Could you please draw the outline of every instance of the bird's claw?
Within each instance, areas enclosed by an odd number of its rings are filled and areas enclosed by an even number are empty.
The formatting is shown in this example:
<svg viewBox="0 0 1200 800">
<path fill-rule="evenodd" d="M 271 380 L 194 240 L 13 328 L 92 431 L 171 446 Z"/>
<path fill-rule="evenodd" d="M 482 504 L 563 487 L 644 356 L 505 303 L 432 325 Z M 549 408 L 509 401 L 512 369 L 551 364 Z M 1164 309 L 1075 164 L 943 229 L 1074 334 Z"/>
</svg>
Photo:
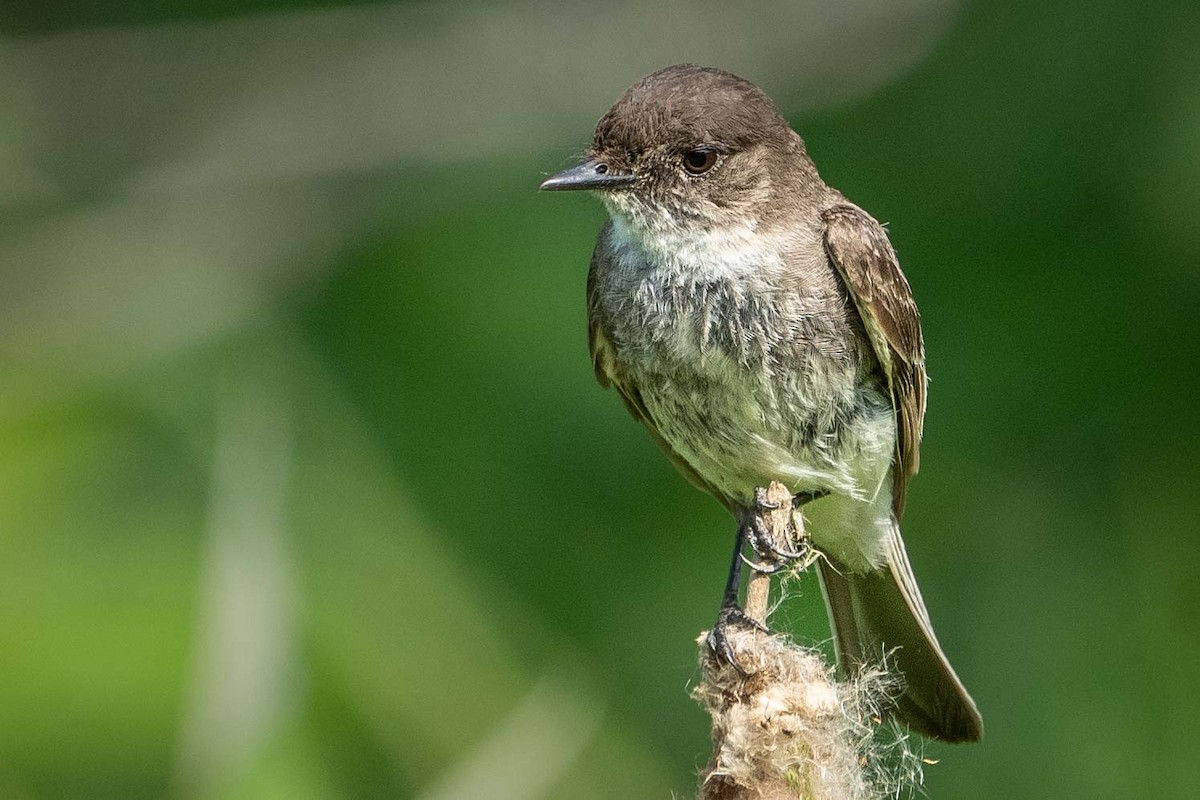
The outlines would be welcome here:
<svg viewBox="0 0 1200 800">
<path fill-rule="evenodd" d="M 767 495 L 767 489 L 763 487 L 758 487 L 755 491 L 755 506 L 754 510 L 759 513 L 765 511 L 776 510 L 782 507 L 782 503 L 769 499 Z"/>
<path fill-rule="evenodd" d="M 797 543 L 795 549 L 779 544 L 764 520 L 764 516 L 767 512 L 779 510 L 785 504 L 768 498 L 766 489 L 760 487 L 755 491 L 754 504 L 743 525 L 745 538 L 754 550 L 757 560 L 753 561 L 743 557 L 743 562 L 759 573 L 772 574 L 782 571 L 792 562 L 806 560 L 811 556 L 812 549 L 807 536 L 798 531 L 794 521 L 788 521 L 785 541 Z M 797 509 L 807 503 L 825 496 L 826 490 L 797 493 L 791 500 L 792 509 Z"/>
<path fill-rule="evenodd" d="M 769 574 L 781 571 L 791 562 L 806 558 L 811 550 L 805 538 L 800 540 L 800 548 L 795 550 L 777 544 L 757 510 L 745 523 L 745 536 L 759 560 L 755 562 L 747 560 L 746 563 L 758 572 Z M 789 523 L 788 532 L 795 533 L 795 527 Z"/>
<path fill-rule="evenodd" d="M 727 631 L 732 626 L 755 629 L 763 632 L 767 632 L 765 625 L 751 618 L 735 605 L 726 605 L 721 608 L 716 622 L 707 637 L 707 647 L 719 661 L 723 661 L 732 667 L 743 676 L 747 674 L 738 661 L 735 653 L 729 641 Z"/>
<path fill-rule="evenodd" d="M 756 573 L 766 575 L 772 575 L 786 570 L 791 562 L 786 560 L 769 560 L 755 561 L 750 559 L 743 555 L 741 556 L 742 562 L 748 566 Z"/>
</svg>

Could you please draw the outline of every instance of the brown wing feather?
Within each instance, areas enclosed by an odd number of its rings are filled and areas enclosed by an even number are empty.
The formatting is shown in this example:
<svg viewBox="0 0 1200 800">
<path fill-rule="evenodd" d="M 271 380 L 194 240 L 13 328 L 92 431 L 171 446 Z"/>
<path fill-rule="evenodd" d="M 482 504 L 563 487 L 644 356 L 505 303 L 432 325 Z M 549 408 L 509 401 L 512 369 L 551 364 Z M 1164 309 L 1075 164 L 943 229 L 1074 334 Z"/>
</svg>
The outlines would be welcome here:
<svg viewBox="0 0 1200 800">
<path fill-rule="evenodd" d="M 699 475 L 670 445 L 662 435 L 650 412 L 646 407 L 636 383 L 619 358 L 615 344 L 606 329 L 605 321 L 594 279 L 598 261 L 606 256 L 598 245 L 593 253 L 587 282 L 589 337 L 589 348 L 597 381 L 605 388 L 613 387 L 617 390 L 630 414 L 647 428 L 654 440 L 672 463 L 693 485 L 712 495 L 728 508 L 732 508 L 729 500 Z M 601 233 L 601 242 L 610 230 L 607 226 Z"/>
<path fill-rule="evenodd" d="M 902 515 L 907 482 L 919 469 L 919 450 L 926 404 L 926 372 L 919 312 L 884 228 L 864 211 L 852 205 L 838 205 L 824 211 L 826 251 L 850 292 L 886 377 L 897 419 L 897 459 L 893 470 L 894 492 L 893 508 L 898 519 Z"/>
</svg>

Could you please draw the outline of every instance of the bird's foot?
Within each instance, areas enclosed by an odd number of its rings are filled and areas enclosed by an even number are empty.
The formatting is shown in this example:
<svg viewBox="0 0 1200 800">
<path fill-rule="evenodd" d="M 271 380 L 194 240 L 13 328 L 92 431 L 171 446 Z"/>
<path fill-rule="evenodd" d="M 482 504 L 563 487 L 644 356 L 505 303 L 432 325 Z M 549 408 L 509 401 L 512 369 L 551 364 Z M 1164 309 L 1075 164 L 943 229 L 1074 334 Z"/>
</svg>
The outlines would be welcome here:
<svg viewBox="0 0 1200 800">
<path fill-rule="evenodd" d="M 759 488 L 755 494 L 755 502 L 742 523 L 746 540 L 751 544 L 758 561 L 745 560 L 754 571 L 765 574 L 773 574 L 783 570 L 796 561 L 807 563 L 813 552 L 808 536 L 803 530 L 798 528 L 790 511 L 829 493 L 824 491 L 797 494 L 792 499 L 785 524 L 774 518 L 775 525 L 768 524 L 767 517 L 783 508 L 783 503 L 766 498 L 766 490 Z"/>
<path fill-rule="evenodd" d="M 720 611 L 716 622 L 707 637 L 707 646 L 717 659 L 728 664 L 743 676 L 747 674 L 738 661 L 735 653 L 729 641 L 728 633 L 731 628 L 754 629 L 766 633 L 767 629 L 763 624 L 752 618 L 735 605 L 723 605 Z"/>
<path fill-rule="evenodd" d="M 748 511 L 741 523 L 745 540 L 749 542 L 758 561 L 745 560 L 758 573 L 773 574 L 784 569 L 791 563 L 807 556 L 809 549 L 807 541 L 799 536 L 791 517 L 791 506 L 785 510 L 786 524 L 779 519 L 779 512 L 784 509 L 784 504 L 767 498 L 765 489 L 756 490 L 754 504 Z M 774 526 L 768 523 L 768 517 L 773 517 Z"/>
<path fill-rule="evenodd" d="M 746 538 L 754 551 L 757 561 L 746 559 L 746 563 L 758 573 L 773 574 L 786 569 L 790 563 L 806 557 L 809 549 L 806 542 L 800 541 L 800 548 L 794 549 L 777 544 L 773 533 L 764 522 L 761 516 L 755 513 L 744 522 Z"/>
</svg>

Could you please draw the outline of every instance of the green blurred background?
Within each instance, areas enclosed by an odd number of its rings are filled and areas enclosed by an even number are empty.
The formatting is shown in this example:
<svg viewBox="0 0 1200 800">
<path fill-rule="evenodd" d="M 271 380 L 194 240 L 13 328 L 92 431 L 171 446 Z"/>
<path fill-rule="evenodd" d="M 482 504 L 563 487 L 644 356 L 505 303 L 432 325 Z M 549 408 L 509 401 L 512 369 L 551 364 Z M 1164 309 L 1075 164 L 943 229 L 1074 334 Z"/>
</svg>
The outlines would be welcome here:
<svg viewBox="0 0 1200 800">
<path fill-rule="evenodd" d="M 687 798 L 708 752 L 707 720 L 686 694 L 696 677 L 694 637 L 715 615 L 732 528 L 722 509 L 681 480 L 612 396 L 594 385 L 584 340 L 585 263 L 604 212 L 589 197 L 537 196 L 535 185 L 587 144 L 594 121 L 635 78 L 678 60 L 721 65 L 761 83 L 802 132 L 825 178 L 886 223 L 923 310 L 932 384 L 921 475 L 911 488 L 905 537 L 940 634 L 988 721 L 982 746 L 928 748 L 930 798 L 1200 797 L 1199 662 L 1200 373 L 1200 6 L 1191 0 L 1162 3 L 926 0 L 775 3 L 422 3 L 341 5 L 310 0 L 132 2 L 6 0 L 0 10 L 0 759 L 0 798 Z M 817 590 L 808 582 L 777 619 L 811 642 L 829 636 Z"/>
</svg>

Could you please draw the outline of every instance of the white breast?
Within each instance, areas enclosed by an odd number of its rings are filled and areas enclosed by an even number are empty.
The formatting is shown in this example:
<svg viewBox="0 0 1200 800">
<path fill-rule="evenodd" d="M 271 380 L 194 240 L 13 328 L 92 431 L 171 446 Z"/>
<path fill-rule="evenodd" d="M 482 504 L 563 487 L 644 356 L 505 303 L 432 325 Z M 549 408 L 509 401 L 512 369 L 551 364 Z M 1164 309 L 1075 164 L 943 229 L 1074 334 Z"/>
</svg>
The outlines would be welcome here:
<svg viewBox="0 0 1200 800">
<path fill-rule="evenodd" d="M 770 232 L 760 231 L 757 221 L 720 226 L 704 225 L 682 225 L 669 215 L 640 219 L 637 226 L 618 214 L 613 216 L 612 242 L 618 252 L 640 273 L 652 270 L 665 276 L 686 275 L 696 281 L 730 278 L 761 282 L 779 274 L 783 269 L 785 251 L 805 251 L 803 232 L 787 231 Z M 813 244 L 819 245 L 814 235 Z"/>
</svg>

